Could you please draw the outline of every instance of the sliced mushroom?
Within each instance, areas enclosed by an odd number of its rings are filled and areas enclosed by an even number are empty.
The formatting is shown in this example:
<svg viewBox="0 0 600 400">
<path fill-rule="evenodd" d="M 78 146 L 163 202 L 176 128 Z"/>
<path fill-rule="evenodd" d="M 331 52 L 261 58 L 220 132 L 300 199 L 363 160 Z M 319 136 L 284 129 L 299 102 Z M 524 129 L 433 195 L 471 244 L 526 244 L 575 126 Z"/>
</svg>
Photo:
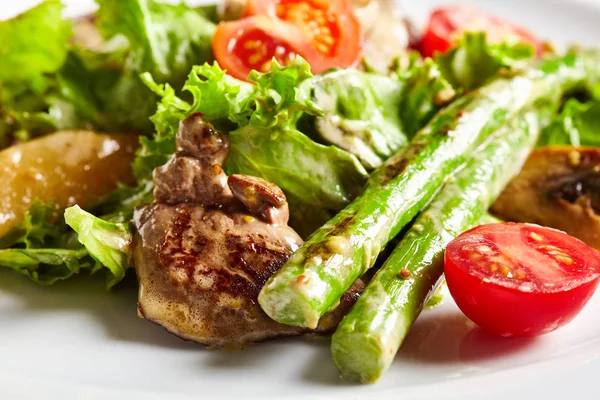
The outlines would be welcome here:
<svg viewBox="0 0 600 400">
<path fill-rule="evenodd" d="M 591 147 L 551 146 L 535 150 L 530 156 L 521 172 L 507 187 L 491 208 L 491 212 L 503 220 L 534 223 L 562 230 L 582 240 L 596 249 L 600 249 L 600 149 Z"/>
</svg>

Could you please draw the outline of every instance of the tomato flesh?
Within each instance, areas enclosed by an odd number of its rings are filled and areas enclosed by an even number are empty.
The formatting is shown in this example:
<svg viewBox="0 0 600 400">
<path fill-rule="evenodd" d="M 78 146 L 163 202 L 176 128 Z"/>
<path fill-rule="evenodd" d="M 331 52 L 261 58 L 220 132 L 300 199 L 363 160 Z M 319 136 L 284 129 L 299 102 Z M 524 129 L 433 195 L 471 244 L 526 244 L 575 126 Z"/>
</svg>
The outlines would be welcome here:
<svg viewBox="0 0 600 400">
<path fill-rule="evenodd" d="M 317 0 L 249 0 L 244 12 L 244 16 L 261 15 L 266 15 L 297 27 L 303 31 L 306 36 L 311 38 L 310 41 L 319 56 L 309 61 L 314 72 L 319 73 L 334 67 L 351 67 L 358 63 L 362 55 L 362 44 L 363 40 L 361 28 L 351 6 L 347 0 L 335 0 L 331 1 Z"/>
<path fill-rule="evenodd" d="M 295 51 L 285 42 L 272 37 L 263 31 L 259 30 L 250 30 L 242 35 L 238 38 L 230 42 L 230 48 L 232 53 L 238 55 L 244 67 L 249 70 L 257 70 L 263 72 L 270 70 L 272 58 L 275 58 L 280 64 L 285 65 L 289 64 L 296 56 Z"/>
<path fill-rule="evenodd" d="M 316 4 L 315 2 L 284 0 L 278 3 L 276 7 L 276 16 L 281 19 L 299 26 L 307 27 L 311 32 L 313 39 L 313 44 L 319 52 L 325 55 L 331 56 L 335 55 L 337 51 L 338 39 L 340 36 L 340 29 L 336 14 L 330 11 L 327 3 L 321 4 Z"/>
<path fill-rule="evenodd" d="M 449 290 L 458 306 L 469 318 L 484 329 L 503 336 L 533 336 L 548 333 L 569 322 L 577 315 L 595 291 L 600 277 L 600 254 L 594 249 L 579 240 L 559 231 L 530 224 L 500 223 L 479 226 L 462 234 L 447 246 L 444 267 Z"/>
<path fill-rule="evenodd" d="M 309 43 L 309 38 L 301 31 L 295 27 L 270 18 L 260 15 L 236 21 L 220 23 L 214 36 L 212 45 L 216 60 L 222 68 L 227 70 L 227 73 L 239 79 L 247 80 L 249 73 L 253 70 L 268 72 L 271 68 L 271 62 L 273 58 L 283 65 L 288 65 L 298 54 L 308 60 L 314 59 L 316 52 Z"/>
<path fill-rule="evenodd" d="M 498 43 L 512 36 L 516 36 L 525 42 L 534 45 L 538 54 L 543 50 L 543 44 L 528 31 L 505 21 L 482 10 L 469 6 L 440 7 L 432 12 L 420 45 L 422 56 L 431 58 L 437 52 L 444 53 L 453 47 L 458 39 L 467 31 L 476 32 L 486 32 L 487 38 L 491 43 Z"/>
</svg>

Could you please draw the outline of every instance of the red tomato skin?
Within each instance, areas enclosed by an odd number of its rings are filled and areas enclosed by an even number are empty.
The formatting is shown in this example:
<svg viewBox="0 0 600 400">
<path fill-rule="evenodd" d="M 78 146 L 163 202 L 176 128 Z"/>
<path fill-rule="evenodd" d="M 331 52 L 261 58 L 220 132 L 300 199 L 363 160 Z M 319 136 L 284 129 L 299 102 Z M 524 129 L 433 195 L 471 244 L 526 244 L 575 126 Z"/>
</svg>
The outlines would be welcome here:
<svg viewBox="0 0 600 400">
<path fill-rule="evenodd" d="M 521 292 L 481 280 L 461 268 L 451 259 L 445 256 L 445 276 L 450 293 L 461 311 L 475 323 L 487 331 L 506 337 L 522 337 L 542 335 L 553 331 L 574 319 L 592 296 L 598 285 L 599 277 L 593 280 L 564 292 L 544 293 Z"/>
<path fill-rule="evenodd" d="M 428 57 L 432 58 L 436 52 L 445 53 L 452 47 L 453 41 L 450 36 L 456 31 L 456 29 L 445 16 L 447 10 L 443 9 L 437 9 L 432 12 L 424 34 L 421 40 L 420 51 L 423 57 Z"/>
<path fill-rule="evenodd" d="M 573 320 L 593 295 L 600 281 L 600 253 L 583 242 L 561 231 L 532 224 L 505 222 L 477 226 L 463 233 L 447 245 L 444 257 L 444 271 L 449 290 L 457 305 L 465 315 L 478 325 L 488 331 L 506 337 L 535 336 L 551 332 Z M 523 278 L 511 278 L 501 273 L 503 266 L 513 273 L 524 273 Z M 538 255 L 552 258 L 559 263 L 554 265 L 540 259 Z M 557 266 L 562 273 L 557 274 Z"/>
<path fill-rule="evenodd" d="M 535 48 L 538 55 L 543 51 L 543 43 L 527 30 L 523 28 L 510 24 L 495 16 L 477 8 L 469 6 L 452 6 L 438 8 L 431 13 L 429 20 L 420 44 L 420 50 L 423 57 L 432 57 L 437 53 L 444 53 L 454 47 L 455 41 L 464 31 L 482 31 L 481 26 L 488 26 L 486 32 L 492 36 L 496 36 L 503 31 L 507 34 L 512 34 L 520 36 L 526 42 L 532 44 Z M 473 20 L 479 20 L 478 26 L 472 26 Z M 499 38 L 491 38 L 492 41 L 498 41 Z"/>
</svg>

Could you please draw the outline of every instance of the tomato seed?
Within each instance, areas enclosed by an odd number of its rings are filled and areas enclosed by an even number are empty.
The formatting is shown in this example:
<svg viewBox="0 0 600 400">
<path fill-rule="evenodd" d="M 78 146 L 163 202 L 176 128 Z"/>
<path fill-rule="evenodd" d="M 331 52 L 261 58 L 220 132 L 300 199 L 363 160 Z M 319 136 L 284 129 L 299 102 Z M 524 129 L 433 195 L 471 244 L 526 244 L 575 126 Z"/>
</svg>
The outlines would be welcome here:
<svg viewBox="0 0 600 400">
<path fill-rule="evenodd" d="M 318 43 L 317 42 L 316 47 L 321 53 L 327 53 L 329 50 L 328 46 L 322 43 Z"/>
<path fill-rule="evenodd" d="M 249 50 L 254 49 L 256 49 L 261 46 L 262 43 L 260 41 L 250 40 L 245 42 L 244 42 L 243 46 L 244 48 Z"/>
<path fill-rule="evenodd" d="M 573 259 L 567 256 L 563 255 L 558 255 L 560 256 L 556 256 L 555 259 L 560 262 L 568 265 L 572 265 L 573 263 Z"/>
<path fill-rule="evenodd" d="M 268 72 L 271 68 L 271 61 L 266 61 L 261 65 L 260 70 L 263 72 Z"/>
<path fill-rule="evenodd" d="M 540 242 L 544 240 L 544 237 L 539 234 L 535 232 L 531 232 L 529 236 L 530 236 L 530 238 L 536 241 Z"/>
<path fill-rule="evenodd" d="M 540 245 L 539 244 L 538 249 L 549 250 L 558 250 L 558 248 L 552 245 L 549 245 L 545 244 L 547 245 Z"/>
<path fill-rule="evenodd" d="M 261 60 L 263 56 L 259 53 L 257 52 L 248 57 L 248 61 L 251 65 L 255 65 L 257 63 Z"/>
</svg>

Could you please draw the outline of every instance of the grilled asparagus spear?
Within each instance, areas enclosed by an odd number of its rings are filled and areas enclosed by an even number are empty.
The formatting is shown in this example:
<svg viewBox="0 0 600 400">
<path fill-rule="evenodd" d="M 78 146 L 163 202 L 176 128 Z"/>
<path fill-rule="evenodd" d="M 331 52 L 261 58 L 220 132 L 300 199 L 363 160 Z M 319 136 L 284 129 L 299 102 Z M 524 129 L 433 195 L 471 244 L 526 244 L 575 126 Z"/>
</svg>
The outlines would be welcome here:
<svg viewBox="0 0 600 400">
<path fill-rule="evenodd" d="M 280 323 L 315 328 L 321 316 L 336 306 L 342 295 L 354 281 L 373 265 L 380 251 L 428 203 L 447 177 L 463 165 L 470 155 L 489 135 L 515 116 L 534 105 L 545 103 L 557 105 L 562 94 L 582 84 L 596 82 L 600 56 L 595 53 L 585 53 L 546 60 L 515 77 L 498 79 L 458 99 L 441 112 L 414 137 L 409 148 L 389 160 L 372 174 L 362 194 L 343 210 L 313 234 L 279 271 L 270 278 L 259 295 L 259 303 L 267 314 Z"/>
<path fill-rule="evenodd" d="M 474 158 L 452 179 L 443 188 L 428 207 L 422 212 L 406 235 L 371 281 L 348 315 L 344 319 L 333 336 L 331 348 L 334 361 L 343 377 L 354 381 L 373 382 L 389 367 L 406 335 L 443 274 L 443 254 L 445 246 L 462 232 L 479 223 L 490 205 L 509 181 L 520 169 L 539 136 L 540 127 L 548 113 L 537 109 L 517 118 L 504 128 L 495 133 L 491 141 L 475 154 Z"/>
</svg>

